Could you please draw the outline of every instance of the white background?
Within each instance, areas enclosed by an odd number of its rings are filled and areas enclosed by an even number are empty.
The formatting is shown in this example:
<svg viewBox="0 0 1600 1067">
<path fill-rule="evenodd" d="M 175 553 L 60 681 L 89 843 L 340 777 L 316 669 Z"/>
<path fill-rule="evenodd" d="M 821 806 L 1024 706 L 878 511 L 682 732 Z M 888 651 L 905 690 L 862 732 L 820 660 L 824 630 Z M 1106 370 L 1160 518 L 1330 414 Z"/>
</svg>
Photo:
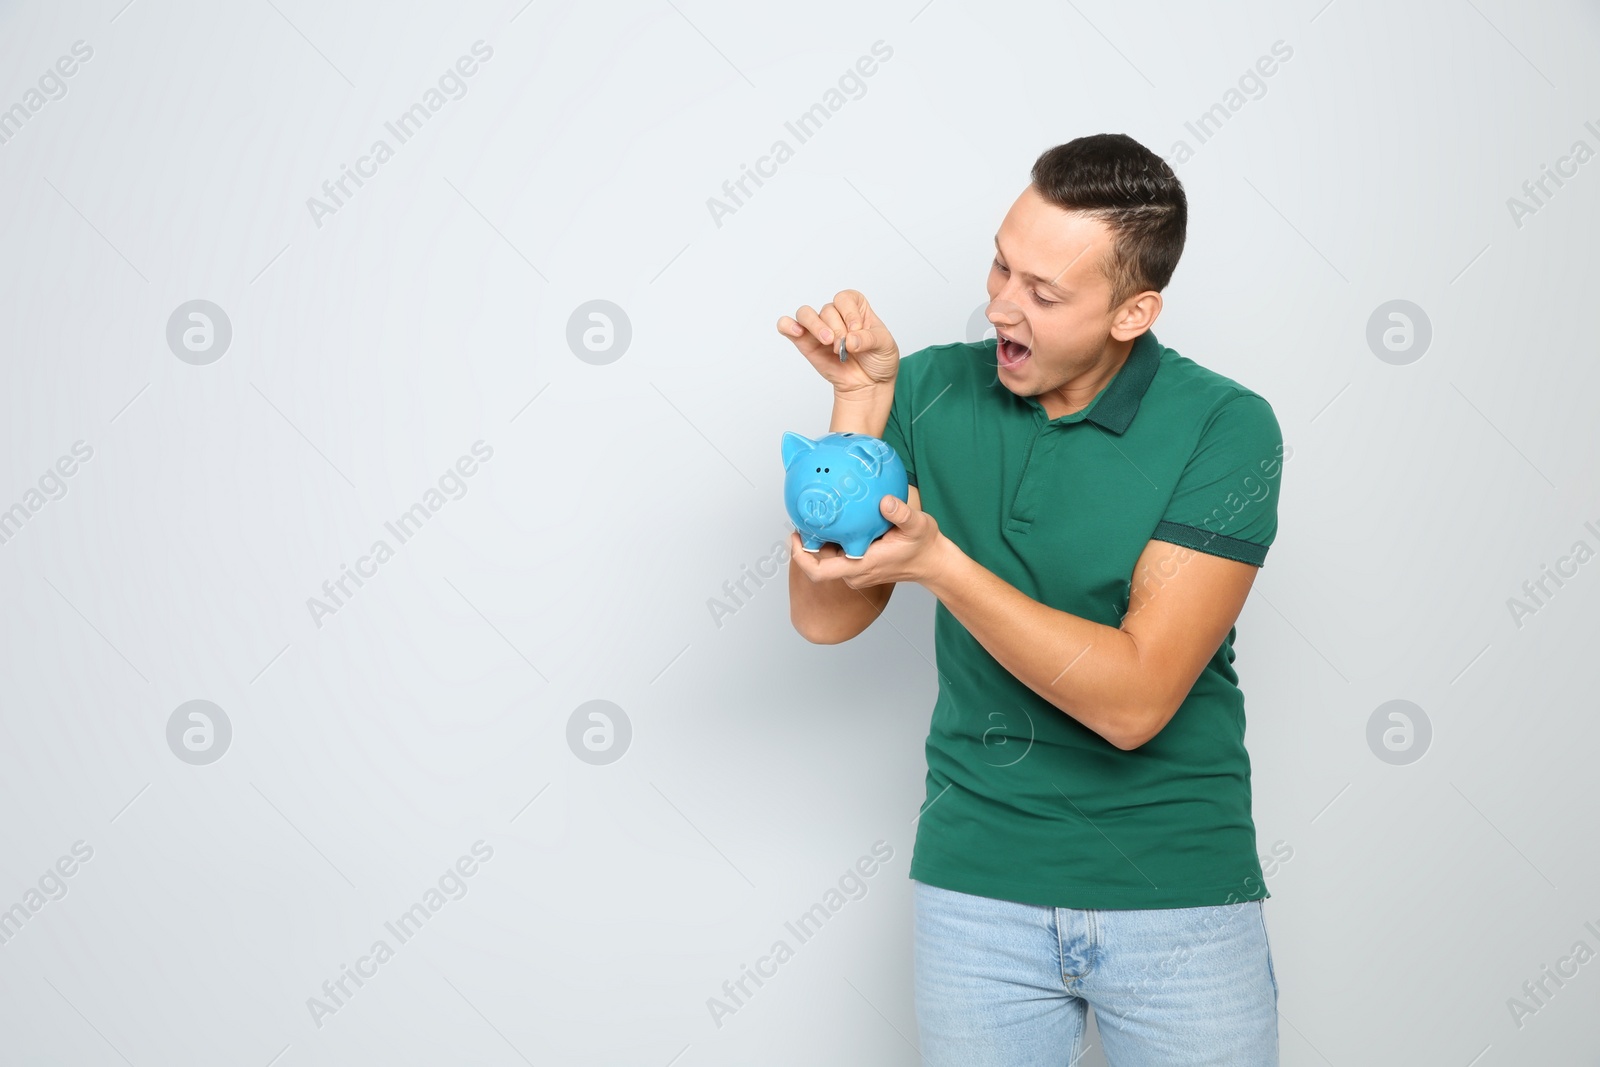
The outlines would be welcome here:
<svg viewBox="0 0 1600 1067">
<path fill-rule="evenodd" d="M 1593 841 L 1600 562 L 1588 562 L 1519 627 L 1506 602 L 1581 539 L 1600 550 L 1593 325 L 1600 161 L 1590 161 L 1518 226 L 1506 202 L 1581 139 L 1600 151 L 1595 5 L 1462 2 L 859 4 L 376 2 L 111 0 L 0 7 L 0 108 L 14 105 L 80 39 L 94 54 L 0 149 L 1 509 L 18 503 L 78 440 L 94 454 L 0 549 L 1 909 L 17 903 L 78 840 L 94 853 L 0 950 L 0 1024 L 7 1062 L 35 1064 L 915 1064 L 908 867 L 935 684 L 929 594 L 908 586 L 862 637 L 813 647 L 791 630 L 782 573 L 717 623 L 708 603 L 787 538 L 779 439 L 827 429 L 828 388 L 773 328 L 777 318 L 851 287 L 867 293 L 905 351 L 970 337 L 996 230 L 1040 151 L 1085 133 L 1125 131 L 1173 161 L 1190 197 L 1189 241 L 1156 329 L 1161 341 L 1265 395 L 1289 443 L 1277 540 L 1238 626 L 1260 851 L 1293 848 L 1267 884 L 1285 1064 L 1591 1065 L 1600 1046 L 1600 962 L 1590 962 L 1519 1028 L 1507 1001 L 1582 941 L 1600 951 L 1600 867 Z M 716 1026 L 706 1005 L 881 838 L 895 856 L 734 1015 Z M 494 857 L 320 1027 L 306 1004 L 480 839 Z M 494 57 L 320 227 L 306 205 L 479 39 Z M 320 627 L 306 606 L 481 439 L 494 457 Z M 167 747 L 168 717 L 195 698 L 224 708 L 233 736 L 221 760 L 193 767 Z M 1397 767 L 1368 747 L 1368 719 L 1389 699 L 1415 701 L 1433 727 L 1425 757 Z M 167 347 L 168 316 L 195 298 L 223 308 L 233 337 L 221 359 L 197 367 Z M 1368 317 L 1394 298 L 1422 307 L 1433 337 L 1421 359 L 1395 366 L 1367 346 Z M 614 701 L 633 730 L 622 759 L 592 766 L 568 744 L 569 718 L 588 700 Z M 624 309 L 633 337 L 612 363 L 580 360 L 566 341 L 573 311 L 598 298 Z M 881 39 L 894 53 L 806 144 L 785 130 Z M 1187 128 L 1280 40 L 1293 54 L 1203 145 Z M 781 137 L 795 154 L 718 225 L 706 203 Z"/>
</svg>

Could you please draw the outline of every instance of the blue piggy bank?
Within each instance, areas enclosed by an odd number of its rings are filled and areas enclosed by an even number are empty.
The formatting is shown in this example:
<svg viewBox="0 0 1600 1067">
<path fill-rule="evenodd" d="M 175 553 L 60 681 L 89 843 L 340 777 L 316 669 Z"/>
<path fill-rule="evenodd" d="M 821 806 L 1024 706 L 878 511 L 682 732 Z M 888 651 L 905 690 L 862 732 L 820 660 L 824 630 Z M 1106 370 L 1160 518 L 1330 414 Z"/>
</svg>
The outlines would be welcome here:
<svg viewBox="0 0 1600 1067">
<path fill-rule="evenodd" d="M 825 541 L 838 544 L 849 559 L 862 559 L 870 544 L 894 525 L 880 513 L 879 501 L 887 494 L 906 500 L 909 484 L 904 463 L 888 443 L 866 434 L 831 433 L 815 441 L 793 432 L 785 432 L 782 442 L 782 455 L 785 468 L 785 505 L 806 552 L 818 552 Z"/>
</svg>

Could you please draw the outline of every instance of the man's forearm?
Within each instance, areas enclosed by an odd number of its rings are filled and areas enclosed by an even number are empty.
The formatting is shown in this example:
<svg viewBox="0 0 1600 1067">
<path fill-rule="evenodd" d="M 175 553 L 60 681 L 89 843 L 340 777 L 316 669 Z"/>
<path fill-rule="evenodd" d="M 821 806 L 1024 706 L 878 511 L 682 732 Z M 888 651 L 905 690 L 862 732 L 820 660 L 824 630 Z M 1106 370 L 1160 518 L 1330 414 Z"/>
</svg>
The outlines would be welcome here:
<svg viewBox="0 0 1600 1067">
<path fill-rule="evenodd" d="M 924 584 L 1006 670 L 1048 702 L 1120 748 L 1138 745 L 1155 716 L 1144 694 L 1138 648 L 1129 633 L 1040 604 L 971 559 L 946 537 L 942 542 L 943 559 Z"/>
<path fill-rule="evenodd" d="M 894 386 L 891 382 L 878 386 L 860 390 L 853 393 L 835 397 L 829 429 L 830 433 L 850 432 L 883 438 L 894 397 Z"/>
<path fill-rule="evenodd" d="M 893 589 L 892 584 L 859 589 L 850 587 L 842 580 L 814 581 L 799 570 L 799 564 L 791 558 L 789 573 L 791 624 L 809 641 L 820 644 L 835 644 L 852 639 L 866 629 L 881 613 Z"/>
</svg>

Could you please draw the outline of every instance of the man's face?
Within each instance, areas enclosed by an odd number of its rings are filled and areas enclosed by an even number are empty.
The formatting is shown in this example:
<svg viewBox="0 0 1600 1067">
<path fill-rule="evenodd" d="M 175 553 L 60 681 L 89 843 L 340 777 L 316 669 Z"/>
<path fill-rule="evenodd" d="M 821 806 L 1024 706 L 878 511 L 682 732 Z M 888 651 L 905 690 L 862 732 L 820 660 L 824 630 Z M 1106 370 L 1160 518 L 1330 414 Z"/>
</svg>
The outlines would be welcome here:
<svg viewBox="0 0 1600 1067">
<path fill-rule="evenodd" d="M 1000 339 L 996 351 L 998 380 L 1018 396 L 1040 396 L 1093 369 L 1100 363 L 1111 336 L 1114 309 L 1108 307 L 1112 287 L 1100 268 L 1102 258 L 1110 255 L 1112 235 L 1104 223 L 1050 205 L 1031 184 L 1018 198 L 1005 217 L 996 238 L 997 247 L 986 284 L 991 301 L 986 313 Z"/>
</svg>

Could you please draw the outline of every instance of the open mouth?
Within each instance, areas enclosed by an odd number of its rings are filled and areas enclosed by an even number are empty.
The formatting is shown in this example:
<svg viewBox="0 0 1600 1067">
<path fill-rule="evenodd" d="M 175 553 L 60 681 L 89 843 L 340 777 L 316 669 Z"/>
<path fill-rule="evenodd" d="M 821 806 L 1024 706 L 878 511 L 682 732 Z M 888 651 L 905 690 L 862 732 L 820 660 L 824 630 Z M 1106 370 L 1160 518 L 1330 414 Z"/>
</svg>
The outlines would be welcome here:
<svg viewBox="0 0 1600 1067">
<path fill-rule="evenodd" d="M 1002 335 L 997 333 L 997 346 L 996 351 L 998 365 L 1004 369 L 1013 369 L 1019 366 L 1031 356 L 1031 349 Z"/>
</svg>

